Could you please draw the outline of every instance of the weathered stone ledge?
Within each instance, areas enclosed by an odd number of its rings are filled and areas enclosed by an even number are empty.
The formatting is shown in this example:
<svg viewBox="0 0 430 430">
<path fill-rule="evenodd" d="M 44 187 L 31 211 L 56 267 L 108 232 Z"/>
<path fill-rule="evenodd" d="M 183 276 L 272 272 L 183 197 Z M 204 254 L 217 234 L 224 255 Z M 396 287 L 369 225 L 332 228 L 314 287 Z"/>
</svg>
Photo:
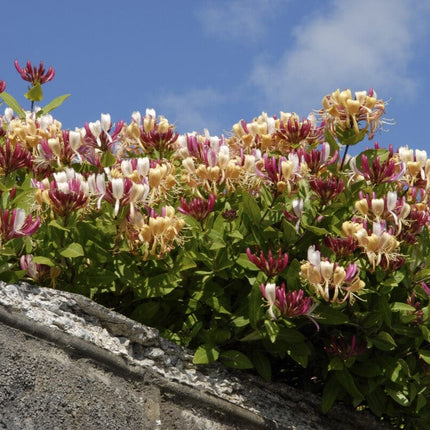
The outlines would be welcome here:
<svg viewBox="0 0 430 430">
<path fill-rule="evenodd" d="M 367 430 L 388 428 L 371 415 L 338 406 L 326 415 L 320 414 L 319 398 L 281 384 L 270 384 L 250 375 L 231 371 L 219 365 L 195 367 L 190 352 L 160 337 L 157 330 L 147 327 L 109 310 L 80 295 L 34 286 L 24 283 L 14 285 L 0 284 L 0 358 L 4 369 L 0 378 L 0 429 L 81 429 L 206 429 L 224 430 L 237 429 L 318 429 Z M 87 387 L 92 394 L 90 400 L 81 388 L 73 390 L 76 385 Z"/>
</svg>

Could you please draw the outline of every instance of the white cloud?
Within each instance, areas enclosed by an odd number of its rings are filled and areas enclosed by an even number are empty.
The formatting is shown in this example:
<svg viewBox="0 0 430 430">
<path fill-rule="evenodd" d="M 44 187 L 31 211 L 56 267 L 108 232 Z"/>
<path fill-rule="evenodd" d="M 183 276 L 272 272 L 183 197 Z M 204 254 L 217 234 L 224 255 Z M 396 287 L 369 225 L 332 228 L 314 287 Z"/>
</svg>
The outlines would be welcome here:
<svg viewBox="0 0 430 430">
<path fill-rule="evenodd" d="M 210 34 L 220 38 L 229 40 L 233 39 L 247 41 L 257 40 L 268 31 L 269 27 L 268 23 L 271 17 L 275 16 L 277 4 L 284 3 L 290 0 L 234 0 L 223 2 L 218 0 L 206 2 L 205 6 L 200 8 L 197 12 L 197 16 L 201 22 L 203 29 Z"/>
<path fill-rule="evenodd" d="M 250 82 L 260 88 L 266 99 L 266 107 L 276 110 L 296 110 L 303 115 L 313 108 L 318 108 L 321 98 L 327 93 L 339 87 L 360 90 L 374 87 L 382 98 L 390 97 L 393 91 L 405 97 L 413 95 L 417 87 L 416 76 L 411 75 L 408 67 L 414 54 L 414 44 L 423 32 L 423 15 L 430 11 L 428 4 L 420 8 L 420 2 L 409 0 L 333 0 L 324 10 L 324 15 L 314 16 L 293 30 L 293 43 L 284 52 L 278 61 L 271 64 L 267 58 L 257 58 Z"/>
<path fill-rule="evenodd" d="M 202 132 L 205 127 L 213 134 L 218 134 L 221 129 L 222 125 L 216 113 L 228 98 L 210 87 L 205 89 L 193 89 L 183 93 L 171 93 L 163 95 L 158 104 L 159 110 L 168 118 L 170 122 L 174 122 L 180 133 L 196 131 Z"/>
</svg>

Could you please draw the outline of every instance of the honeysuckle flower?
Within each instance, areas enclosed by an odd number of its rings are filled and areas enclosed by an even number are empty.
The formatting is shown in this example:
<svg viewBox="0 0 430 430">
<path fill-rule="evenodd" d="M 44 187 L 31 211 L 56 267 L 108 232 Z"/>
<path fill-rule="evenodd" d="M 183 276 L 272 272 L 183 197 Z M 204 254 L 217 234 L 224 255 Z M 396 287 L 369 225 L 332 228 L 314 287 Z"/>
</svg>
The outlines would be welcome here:
<svg viewBox="0 0 430 430">
<path fill-rule="evenodd" d="M 33 159 L 32 155 L 25 147 L 21 147 L 21 144 L 16 144 L 14 148 L 11 148 L 11 144 L 8 138 L 4 145 L 0 145 L 0 172 L 6 176 L 12 172 L 21 168 L 26 168 L 31 169 L 33 165 Z"/>
<path fill-rule="evenodd" d="M 330 147 L 325 141 L 320 145 L 320 149 L 314 149 L 310 150 L 303 148 L 297 149 L 297 156 L 299 157 L 301 165 L 301 170 L 314 175 L 318 175 L 322 173 L 329 166 L 337 162 L 338 156 L 338 152 L 336 149 L 333 154 L 334 155 L 330 155 Z"/>
<path fill-rule="evenodd" d="M 293 163 L 282 156 L 280 157 L 270 157 L 265 154 L 264 153 L 263 158 L 264 164 L 263 162 L 264 171 L 257 168 L 256 173 L 268 183 L 276 187 L 277 192 L 282 192 L 286 189 L 291 189 L 288 184 L 294 167 Z M 286 176 L 284 176 L 284 172 Z"/>
<path fill-rule="evenodd" d="M 384 225 L 375 221 L 373 224 L 373 231 L 370 235 L 365 228 L 359 229 L 355 234 L 358 244 L 366 254 L 373 270 L 379 265 L 383 256 L 389 261 L 397 256 L 400 243 L 395 236 L 385 229 Z"/>
<path fill-rule="evenodd" d="M 148 117 L 156 118 L 156 113 L 155 109 L 151 108 L 146 108 L 145 112 L 145 116 Z"/>
<path fill-rule="evenodd" d="M 113 139 L 110 137 L 109 132 L 112 126 L 111 118 L 110 114 L 103 114 L 102 112 L 101 117 L 100 125 L 101 129 L 101 130 L 105 132 L 109 140 Z"/>
<path fill-rule="evenodd" d="M 142 158 L 124 159 L 120 163 L 122 173 L 125 177 L 129 177 L 136 182 L 147 176 L 149 172 L 150 166 L 149 160 L 146 156 Z"/>
<path fill-rule="evenodd" d="M 115 129 L 112 131 L 113 126 L 109 114 L 101 114 L 101 119 L 94 122 L 86 123 L 84 127 L 85 133 L 83 137 L 83 142 L 91 148 L 92 152 L 96 151 L 100 152 L 112 152 L 115 144 L 117 143 L 121 131 L 124 125 L 124 121 L 122 120 L 116 123 Z M 89 154 L 88 158 L 91 160 L 94 154 Z"/>
<path fill-rule="evenodd" d="M 314 192 L 317 194 L 321 201 L 321 205 L 325 205 L 329 203 L 335 199 L 344 190 L 345 186 L 343 179 L 335 176 L 330 175 L 323 179 L 322 177 L 312 178 L 309 180 L 309 184 Z"/>
<path fill-rule="evenodd" d="M 26 215 L 24 210 L 19 208 L 13 209 L 12 210 L 6 209 L 2 210 L 0 207 L 0 236 L 1 242 L 0 244 L 12 239 L 20 237 L 33 235 L 38 229 L 41 221 L 39 217 L 33 219 L 31 214 Z"/>
<path fill-rule="evenodd" d="M 343 237 L 338 237 L 326 236 L 323 241 L 325 246 L 335 253 L 337 258 L 345 257 L 352 254 L 357 248 L 358 244 L 357 240 L 353 236 Z"/>
<path fill-rule="evenodd" d="M 42 61 L 37 69 L 37 66 L 32 66 L 31 62 L 27 61 L 26 67 L 21 68 L 17 59 L 14 63 L 16 69 L 21 76 L 22 79 L 29 82 L 34 86 L 38 84 L 42 85 L 43 84 L 50 81 L 54 78 L 55 74 L 55 70 L 51 65 L 47 71 L 46 71 Z"/>
<path fill-rule="evenodd" d="M 176 150 L 175 143 L 178 138 L 179 134 L 174 131 L 174 126 L 168 123 L 167 119 L 161 116 L 157 119 L 152 114 L 152 112 L 155 116 L 155 111 L 149 110 L 143 121 L 143 125 L 140 129 L 140 144 L 142 149 L 146 152 L 152 153 L 155 149 L 161 157 L 167 152 Z"/>
<path fill-rule="evenodd" d="M 402 162 L 398 162 L 394 159 L 391 146 L 390 149 L 390 155 L 386 160 L 381 162 L 379 155 L 376 155 L 373 160 L 370 166 L 368 156 L 364 154 L 361 155 L 361 171 L 357 166 L 356 157 L 352 157 L 350 161 L 350 165 L 355 173 L 362 177 L 366 180 L 375 185 L 397 181 L 403 176 L 406 170 L 406 165 Z"/>
<path fill-rule="evenodd" d="M 421 282 L 421 284 L 420 284 L 423 290 L 426 294 L 430 296 L 430 288 L 425 282 Z"/>
<path fill-rule="evenodd" d="M 319 268 L 321 263 L 321 255 L 320 251 L 315 249 L 315 245 L 313 245 L 309 247 L 307 253 L 307 258 L 311 265 L 316 267 Z"/>
<path fill-rule="evenodd" d="M 8 107 L 6 108 L 5 109 L 4 118 L 7 122 L 11 122 L 14 117 L 14 112 L 12 108 Z"/>
<path fill-rule="evenodd" d="M 383 101 L 377 98 L 376 92 L 371 88 L 369 92 L 363 91 L 355 92 L 355 97 L 352 96 L 352 92 L 348 89 L 341 91 L 339 89 L 325 96 L 322 101 L 323 108 L 319 112 L 328 128 L 333 134 L 337 133 L 338 129 L 345 131 L 353 129 L 358 137 L 362 131 L 367 130 L 369 140 L 373 139 L 374 134 L 380 123 L 382 115 L 385 113 L 385 105 Z"/>
<path fill-rule="evenodd" d="M 40 116 L 38 120 L 39 124 L 41 130 L 46 131 L 48 131 L 50 126 L 53 124 L 54 124 L 54 119 L 51 114 L 47 114 Z"/>
<path fill-rule="evenodd" d="M 283 253 L 282 250 L 279 250 L 276 256 L 273 255 L 272 250 L 268 249 L 267 256 L 256 246 L 256 252 L 254 255 L 248 247 L 246 251 L 249 260 L 261 270 L 264 272 L 269 279 L 280 274 L 283 270 L 284 271 L 288 263 L 289 258 L 287 253 Z"/>
<path fill-rule="evenodd" d="M 88 185 L 84 181 L 81 175 L 76 175 L 70 178 L 71 172 L 60 172 L 55 174 L 55 179 L 51 181 L 48 193 L 49 199 L 49 203 L 53 212 L 62 217 L 68 218 L 67 217 L 74 212 L 87 206 L 89 202 L 89 194 Z M 69 179 L 67 176 L 69 173 Z"/>
<path fill-rule="evenodd" d="M 200 222 L 204 221 L 213 209 L 216 201 L 216 195 L 210 194 L 207 200 L 196 198 L 192 199 L 188 202 L 184 197 L 181 197 L 181 204 L 177 209 L 180 213 L 191 216 Z"/>
<path fill-rule="evenodd" d="M 33 258 L 34 258 L 32 254 L 26 254 L 21 256 L 20 261 L 20 266 L 21 270 L 25 270 L 28 277 L 34 281 L 38 283 L 42 282 L 50 276 L 51 271 L 49 266 L 33 262 Z"/>
<path fill-rule="evenodd" d="M 50 168 L 50 162 L 55 161 L 59 167 L 66 165 L 70 165 L 77 159 L 82 160 L 81 154 L 76 150 L 73 149 L 70 143 L 69 134 L 69 130 L 63 130 L 61 137 L 50 138 L 41 140 L 37 147 L 35 162 L 39 169 L 41 167 Z"/>
<path fill-rule="evenodd" d="M 316 116 L 312 113 L 306 119 L 304 118 L 300 119 L 296 113 L 287 113 L 281 112 L 281 118 L 279 127 L 276 131 L 278 137 L 285 141 L 290 148 L 303 148 L 316 145 L 321 142 L 324 136 L 324 130 L 323 126 L 317 124 Z"/>
<path fill-rule="evenodd" d="M 311 320 L 319 331 L 319 326 L 313 317 L 312 313 L 318 303 L 314 303 L 310 297 L 306 297 L 303 290 L 286 291 L 285 283 L 282 283 L 280 287 L 273 283 L 262 283 L 260 288 L 263 296 L 269 306 L 268 308 L 268 312 L 272 320 L 277 320 L 278 317 L 287 318 L 292 318 L 304 316 Z M 277 309 L 278 316 L 275 314 L 274 309 Z"/>
<path fill-rule="evenodd" d="M 100 173 L 96 174 L 92 173 L 94 174 L 89 175 L 87 179 L 88 188 L 90 194 L 98 197 L 97 204 L 96 206 L 99 211 L 101 207 L 101 202 L 103 198 L 106 193 L 106 182 L 105 173 Z"/>
<path fill-rule="evenodd" d="M 389 222 L 396 227 L 396 235 L 401 232 L 403 224 L 407 223 L 407 218 L 412 207 L 406 202 L 405 196 L 398 200 L 397 191 L 388 191 L 386 195 L 382 196 L 381 198 L 377 198 L 375 193 L 371 196 L 368 194 L 364 195 L 361 191 L 359 192 L 360 200 L 356 201 L 354 206 L 357 212 L 364 216 L 364 220 L 370 220 L 378 222 Z"/>
<path fill-rule="evenodd" d="M 149 210 L 148 217 L 137 211 L 128 215 L 126 220 L 125 231 L 131 247 L 144 247 L 144 252 L 143 259 L 145 260 L 152 256 L 156 256 L 160 258 L 173 249 L 175 243 L 181 243 L 180 232 L 185 224 L 184 220 L 176 216 L 174 208 L 170 206 L 163 206 L 159 215 L 154 209 Z"/>
<path fill-rule="evenodd" d="M 360 292 L 365 286 L 364 282 L 359 277 L 359 271 L 357 265 L 354 263 L 349 264 L 346 269 L 338 264 L 332 262 L 327 259 L 321 259 L 320 251 L 315 250 L 315 245 L 308 247 L 308 260 L 301 265 L 300 275 L 304 281 L 308 282 L 310 286 L 314 289 L 315 293 L 326 301 L 334 303 L 341 303 L 349 299 L 351 305 L 357 296 L 356 293 Z"/>
<path fill-rule="evenodd" d="M 237 218 L 237 211 L 233 209 L 227 209 L 221 214 L 224 219 L 228 222 L 231 222 Z"/>
<path fill-rule="evenodd" d="M 409 313 L 409 315 L 414 315 L 415 317 L 414 321 L 413 322 L 414 325 L 419 325 L 423 323 L 424 317 L 424 312 L 421 307 L 421 303 L 420 302 L 416 300 L 414 291 L 411 295 L 406 301 L 406 303 L 411 306 L 415 308 L 415 311 L 411 311 L 407 313 Z"/>
<path fill-rule="evenodd" d="M 115 200 L 114 215 L 115 216 L 117 216 L 119 210 L 120 200 L 123 198 L 124 194 L 124 179 L 122 178 L 113 178 L 111 182 L 111 187 L 113 199 Z"/>
<path fill-rule="evenodd" d="M 132 122 L 138 125 L 139 126 L 141 125 L 142 117 L 140 112 L 138 111 L 134 111 L 131 116 L 132 120 Z"/>
<path fill-rule="evenodd" d="M 324 348 L 330 355 L 340 357 L 344 361 L 362 354 L 366 349 L 366 345 L 363 343 L 358 345 L 356 335 L 352 335 L 349 339 L 341 335 L 338 336 L 332 335 L 330 345 Z"/>
<path fill-rule="evenodd" d="M 97 122 L 91 122 L 88 124 L 88 128 L 92 135 L 96 140 L 98 146 L 101 147 L 101 143 L 100 136 L 102 132 L 102 129 L 101 124 L 99 120 L 95 121 Z"/>
<path fill-rule="evenodd" d="M 416 182 L 417 178 L 422 180 L 426 179 L 426 173 L 425 168 L 427 161 L 427 152 L 424 150 L 420 150 L 416 149 L 414 155 L 414 150 L 408 148 L 408 146 L 403 146 L 398 149 L 398 155 L 400 159 L 406 166 L 406 172 L 410 179 L 410 183 L 411 185 Z"/>
<path fill-rule="evenodd" d="M 417 242 L 418 237 L 425 227 L 430 225 L 430 211 L 426 205 L 419 204 L 415 204 L 410 206 L 410 210 L 408 214 L 404 220 L 404 226 L 402 230 L 398 235 L 398 240 L 409 244 L 413 244 Z"/>
</svg>

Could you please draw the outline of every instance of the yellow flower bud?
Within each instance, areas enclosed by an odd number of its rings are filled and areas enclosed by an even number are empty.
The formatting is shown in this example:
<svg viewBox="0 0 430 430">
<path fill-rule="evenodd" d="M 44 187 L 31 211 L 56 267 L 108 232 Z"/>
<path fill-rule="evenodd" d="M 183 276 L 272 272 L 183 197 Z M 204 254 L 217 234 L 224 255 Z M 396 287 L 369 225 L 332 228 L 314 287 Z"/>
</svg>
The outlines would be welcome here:
<svg viewBox="0 0 430 430">
<path fill-rule="evenodd" d="M 355 202 L 355 209 L 363 215 L 367 215 L 368 213 L 368 204 L 366 199 L 362 199 L 360 200 Z"/>
<path fill-rule="evenodd" d="M 378 217 L 379 217 L 383 214 L 384 210 L 384 199 L 372 199 L 371 204 L 372 208 L 372 212 Z"/>
<path fill-rule="evenodd" d="M 158 128 L 159 132 L 164 133 L 166 133 L 169 129 L 170 126 L 168 121 L 166 118 L 162 117 L 160 117 L 160 121 L 158 125 Z"/>
<path fill-rule="evenodd" d="M 340 266 L 337 266 L 334 272 L 333 277 L 333 281 L 336 286 L 340 286 L 343 282 L 346 276 L 346 273 L 344 268 Z"/>
<path fill-rule="evenodd" d="M 49 147 L 54 155 L 54 156 L 58 157 L 61 153 L 61 147 L 60 142 L 58 138 L 49 138 L 47 142 Z"/>
<path fill-rule="evenodd" d="M 162 172 L 160 168 L 160 166 L 159 166 L 155 168 L 152 168 L 149 170 L 148 179 L 149 184 L 151 188 L 159 186 L 162 178 Z"/>
</svg>

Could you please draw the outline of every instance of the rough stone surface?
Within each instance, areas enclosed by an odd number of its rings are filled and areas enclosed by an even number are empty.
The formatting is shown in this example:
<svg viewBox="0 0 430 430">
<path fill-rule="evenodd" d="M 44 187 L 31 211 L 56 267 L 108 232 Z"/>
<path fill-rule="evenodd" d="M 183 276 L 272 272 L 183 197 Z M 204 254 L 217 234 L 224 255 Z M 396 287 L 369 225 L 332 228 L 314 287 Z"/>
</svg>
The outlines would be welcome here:
<svg viewBox="0 0 430 430">
<path fill-rule="evenodd" d="M 32 286 L 28 284 L 8 285 L 0 282 L 0 385 L 0 429 L 137 429 L 224 430 L 265 428 L 299 430 L 321 429 L 366 430 L 388 428 L 371 416 L 338 406 L 327 415 L 319 413 L 319 398 L 281 384 L 269 384 L 249 375 L 230 371 L 218 365 L 196 368 L 192 363 L 192 353 L 160 337 L 157 330 L 139 324 L 105 308 L 80 295 Z"/>
</svg>

